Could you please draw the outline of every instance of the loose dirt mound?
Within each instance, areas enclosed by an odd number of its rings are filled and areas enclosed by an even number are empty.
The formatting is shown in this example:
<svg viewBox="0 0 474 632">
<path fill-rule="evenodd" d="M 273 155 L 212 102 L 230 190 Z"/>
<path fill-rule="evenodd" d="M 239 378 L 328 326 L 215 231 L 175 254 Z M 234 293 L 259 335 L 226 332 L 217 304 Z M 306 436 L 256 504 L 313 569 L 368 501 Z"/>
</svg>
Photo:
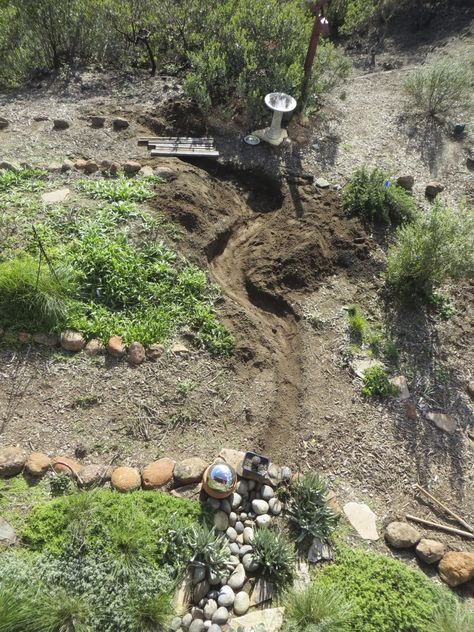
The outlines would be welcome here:
<svg viewBox="0 0 474 632">
<path fill-rule="evenodd" d="M 169 161 L 177 176 L 172 186 L 161 188 L 155 201 L 158 208 L 184 227 L 187 232 L 182 245 L 191 258 L 198 258 L 201 265 L 206 259 L 213 279 L 219 284 L 226 299 L 224 310 L 228 324 L 236 336 L 236 372 L 265 385 L 263 392 L 270 387 L 269 399 L 262 413 L 264 423 L 259 435 L 260 448 L 276 458 L 288 453 L 288 447 L 297 448 L 297 429 L 300 413 L 301 381 L 301 343 L 298 325 L 300 310 L 292 304 L 305 291 L 314 290 L 323 279 L 337 268 L 351 267 L 352 272 L 360 275 L 364 268 L 371 268 L 367 262 L 369 251 L 364 230 L 357 219 L 349 219 L 341 209 L 339 197 L 335 191 L 320 191 L 303 179 L 290 183 L 269 179 L 260 174 L 254 175 L 212 168 L 216 176 L 195 166 Z"/>
</svg>

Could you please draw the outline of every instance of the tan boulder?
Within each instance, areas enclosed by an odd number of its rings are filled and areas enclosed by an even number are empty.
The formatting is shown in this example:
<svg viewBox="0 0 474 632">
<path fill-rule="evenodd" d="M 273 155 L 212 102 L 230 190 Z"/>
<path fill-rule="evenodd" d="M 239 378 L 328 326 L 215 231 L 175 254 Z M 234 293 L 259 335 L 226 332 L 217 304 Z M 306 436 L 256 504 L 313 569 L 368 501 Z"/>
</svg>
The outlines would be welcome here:
<svg viewBox="0 0 474 632">
<path fill-rule="evenodd" d="M 32 338 L 32 336 L 31 334 L 27 332 L 22 331 L 18 333 L 17 336 L 19 342 L 25 344 L 31 342 Z"/>
<path fill-rule="evenodd" d="M 466 552 L 447 552 L 439 563 L 439 573 L 442 580 L 446 582 L 449 586 L 454 587 L 467 582 L 474 577 L 474 553 Z"/>
<path fill-rule="evenodd" d="M 141 477 L 138 469 L 126 466 L 121 466 L 113 470 L 111 477 L 111 484 L 114 489 L 121 492 L 126 492 L 136 490 L 141 487 Z"/>
<path fill-rule="evenodd" d="M 165 350 L 163 346 L 160 344 L 156 343 L 151 345 L 147 348 L 146 353 L 147 359 L 151 361 L 155 361 L 160 357 L 162 356 Z"/>
<path fill-rule="evenodd" d="M 207 466 L 207 463 L 198 457 L 191 457 L 175 464 L 173 474 L 176 481 L 181 484 L 184 485 L 200 481 Z"/>
<path fill-rule="evenodd" d="M 76 331 L 66 330 L 61 335 L 61 344 L 62 348 L 68 351 L 74 352 L 78 352 L 82 350 L 85 346 L 86 342 L 82 334 Z"/>
<path fill-rule="evenodd" d="M 52 458 L 51 462 L 53 468 L 56 473 L 64 473 L 74 478 L 80 475 L 83 466 L 75 460 L 68 457 L 62 456 L 57 456 Z"/>
<path fill-rule="evenodd" d="M 85 165 L 84 167 L 84 171 L 89 174 L 95 173 L 99 170 L 99 166 L 98 165 L 95 161 L 91 160 L 87 160 Z"/>
<path fill-rule="evenodd" d="M 51 466 L 51 460 L 48 456 L 43 453 L 37 452 L 32 452 L 28 457 L 25 466 L 26 471 L 32 476 L 40 476 L 44 474 Z"/>
<path fill-rule="evenodd" d="M 90 339 L 87 343 L 84 349 L 86 354 L 91 357 L 99 355 L 104 353 L 105 349 L 104 344 L 100 340 L 96 339 Z"/>
<path fill-rule="evenodd" d="M 113 469 L 105 465 L 95 464 L 91 464 L 83 467 L 80 475 L 81 481 L 81 485 L 85 487 L 89 487 L 95 485 L 97 485 L 110 480 L 112 473 Z"/>
<path fill-rule="evenodd" d="M 394 521 L 387 525 L 385 532 L 385 538 L 388 544 L 395 548 L 410 548 L 416 545 L 421 540 L 421 535 L 417 529 L 405 522 Z"/>
<path fill-rule="evenodd" d="M 87 160 L 82 159 L 78 159 L 74 164 L 75 168 L 78 170 L 84 170 L 87 164 Z"/>
<path fill-rule="evenodd" d="M 445 552 L 445 548 L 444 544 L 435 540 L 428 539 L 422 538 L 417 545 L 415 551 L 418 557 L 424 562 L 428 564 L 432 564 L 437 562 L 444 556 Z"/>
<path fill-rule="evenodd" d="M 114 357 L 119 358 L 123 357 L 125 353 L 125 347 L 122 338 L 119 336 L 112 336 L 109 340 L 107 344 L 107 349 L 108 353 Z"/>
<path fill-rule="evenodd" d="M 124 171 L 127 175 L 131 175 L 135 174 L 139 172 L 141 168 L 141 164 L 139 162 L 135 161 L 128 161 L 124 163 L 123 167 Z"/>
<path fill-rule="evenodd" d="M 28 455 L 27 451 L 22 448 L 16 447 L 6 447 L 4 448 L 0 448 L 0 477 L 5 477 L 14 476 L 20 473 L 24 468 Z"/>
<path fill-rule="evenodd" d="M 162 487 L 171 481 L 173 477 L 173 470 L 176 462 L 171 459 L 166 457 L 154 462 L 146 466 L 143 470 L 142 474 L 143 488 L 146 489 L 154 489 Z"/>
</svg>

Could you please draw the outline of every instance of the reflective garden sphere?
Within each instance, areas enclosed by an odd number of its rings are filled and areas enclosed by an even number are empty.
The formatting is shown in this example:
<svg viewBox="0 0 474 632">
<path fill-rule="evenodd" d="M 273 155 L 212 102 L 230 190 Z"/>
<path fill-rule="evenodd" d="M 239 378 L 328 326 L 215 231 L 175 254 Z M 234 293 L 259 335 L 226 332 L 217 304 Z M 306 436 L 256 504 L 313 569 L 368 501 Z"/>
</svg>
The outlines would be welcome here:
<svg viewBox="0 0 474 632">
<path fill-rule="evenodd" d="M 217 463 L 208 467 L 203 478 L 203 486 L 208 495 L 218 498 L 224 498 L 231 495 L 235 489 L 237 484 L 237 475 L 234 469 L 229 465 L 225 463 Z"/>
</svg>

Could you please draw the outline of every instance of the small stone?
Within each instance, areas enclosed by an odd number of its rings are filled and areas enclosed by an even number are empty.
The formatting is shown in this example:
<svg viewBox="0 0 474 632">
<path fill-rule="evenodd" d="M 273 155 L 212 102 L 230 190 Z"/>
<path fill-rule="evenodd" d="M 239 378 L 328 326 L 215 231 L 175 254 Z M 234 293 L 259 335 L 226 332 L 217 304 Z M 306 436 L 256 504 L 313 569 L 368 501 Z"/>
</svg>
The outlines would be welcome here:
<svg viewBox="0 0 474 632">
<path fill-rule="evenodd" d="M 136 490 L 141 487 L 141 477 L 138 469 L 126 466 L 121 466 L 114 469 L 111 478 L 111 484 L 114 489 L 121 492 L 126 492 Z"/>
<path fill-rule="evenodd" d="M 88 161 L 83 159 L 79 159 L 74 163 L 74 167 L 78 170 L 84 170 L 86 166 L 87 162 Z"/>
<path fill-rule="evenodd" d="M 227 538 L 231 541 L 235 541 L 238 535 L 236 531 L 233 527 L 228 527 L 227 531 L 226 529 L 226 534 Z"/>
<path fill-rule="evenodd" d="M 236 471 L 239 476 L 242 474 L 242 466 L 245 455 L 245 452 L 227 448 L 223 448 L 219 453 L 218 458 L 232 467 Z M 249 481 L 248 484 L 252 483 L 255 481 Z"/>
<path fill-rule="evenodd" d="M 242 496 L 247 496 L 249 490 L 247 481 L 244 479 L 240 479 L 237 486 L 236 491 L 238 493 Z"/>
<path fill-rule="evenodd" d="M 221 501 L 220 506 L 222 510 L 223 511 L 229 515 L 230 515 L 231 511 L 231 507 L 230 503 L 228 499 L 224 499 L 222 500 Z"/>
<path fill-rule="evenodd" d="M 440 542 L 434 540 L 422 538 L 418 543 L 415 550 L 418 557 L 424 562 L 428 564 L 432 564 L 437 562 L 444 556 L 445 552 L 445 546 Z"/>
<path fill-rule="evenodd" d="M 177 176 L 176 172 L 171 169 L 171 168 L 166 167 L 162 166 L 164 167 L 159 167 L 155 168 L 154 173 L 154 175 L 161 178 L 166 181 L 170 181 L 175 179 Z"/>
<path fill-rule="evenodd" d="M 244 630 L 245 632 L 252 631 L 278 632 L 282 629 L 284 618 L 284 608 L 282 607 L 252 611 L 240 617 L 236 617 L 232 619 L 233 630 Z"/>
<path fill-rule="evenodd" d="M 65 456 L 56 456 L 51 459 L 52 467 L 56 473 L 62 473 L 66 474 L 71 477 L 76 478 L 80 473 L 83 467 L 82 465 L 73 459 Z"/>
<path fill-rule="evenodd" d="M 230 497 L 231 508 L 233 509 L 237 509 L 240 505 L 242 501 L 242 496 L 236 492 L 234 492 Z"/>
<path fill-rule="evenodd" d="M 107 350 L 110 355 L 116 358 L 122 358 L 125 354 L 125 347 L 122 338 L 119 336 L 111 336 L 107 344 Z"/>
<path fill-rule="evenodd" d="M 443 191 L 444 191 L 445 186 L 440 183 L 435 181 L 431 181 L 433 182 L 428 183 L 425 189 L 425 196 L 430 199 L 434 199 L 437 195 Z"/>
<path fill-rule="evenodd" d="M 173 475 L 176 481 L 184 485 L 201 481 L 204 472 L 207 466 L 206 462 L 197 457 L 191 457 L 175 464 Z"/>
<path fill-rule="evenodd" d="M 111 161 L 105 159 L 101 161 L 100 166 L 101 171 L 105 172 L 109 170 L 111 165 Z"/>
<path fill-rule="evenodd" d="M 253 543 L 254 539 L 255 536 L 254 531 L 251 527 L 246 527 L 244 528 L 243 537 L 244 543 L 250 545 Z"/>
<path fill-rule="evenodd" d="M 235 594 L 232 588 L 228 585 L 224 585 L 220 590 L 217 602 L 219 606 L 223 606 L 227 608 L 231 607 L 233 605 L 235 598 Z"/>
<path fill-rule="evenodd" d="M 398 521 L 394 521 L 387 525 L 385 532 L 385 538 L 388 544 L 395 548 L 410 548 L 416 545 L 421 540 L 421 534 L 412 526 L 407 523 Z"/>
<path fill-rule="evenodd" d="M 235 512 L 231 512 L 228 517 L 228 522 L 229 522 L 228 526 L 236 527 L 235 526 L 235 525 L 237 521 L 237 515 Z"/>
<path fill-rule="evenodd" d="M 344 506 L 343 510 L 349 521 L 361 538 L 374 541 L 379 539 L 376 524 L 376 516 L 372 510 L 365 504 L 361 503 L 350 502 Z"/>
<path fill-rule="evenodd" d="M 9 121 L 3 117 L 0 117 L 0 130 L 6 129 L 9 125 Z"/>
<path fill-rule="evenodd" d="M 269 501 L 269 508 L 272 514 L 276 516 L 280 515 L 282 511 L 282 504 L 281 502 L 278 498 L 274 497 L 276 498 L 271 498 Z"/>
<path fill-rule="evenodd" d="M 104 127 L 105 121 L 105 117 L 95 115 L 90 118 L 91 127 L 96 128 L 100 128 Z"/>
<path fill-rule="evenodd" d="M 145 177 L 152 177 L 154 174 L 153 168 L 149 166 L 143 166 L 138 172 L 140 176 Z"/>
<path fill-rule="evenodd" d="M 315 564 L 321 561 L 331 561 L 333 558 L 333 552 L 330 546 L 325 541 L 315 536 L 308 552 L 307 559 L 310 564 Z"/>
<path fill-rule="evenodd" d="M 449 434 L 454 434 L 456 430 L 456 420 L 451 416 L 443 413 L 435 412 L 427 412 L 425 416 L 428 420 L 432 422 L 441 430 Z"/>
<path fill-rule="evenodd" d="M 125 119 L 120 117 L 116 117 L 112 122 L 114 130 L 117 131 L 123 130 L 129 127 L 129 122 Z"/>
<path fill-rule="evenodd" d="M 248 519 L 248 514 L 245 512 L 241 512 L 240 515 L 240 520 L 243 522 Z"/>
<path fill-rule="evenodd" d="M 81 485 L 84 487 L 90 487 L 110 481 L 113 469 L 105 465 L 94 464 L 90 464 L 83 467 L 80 473 Z"/>
<path fill-rule="evenodd" d="M 229 525 L 229 518 L 227 514 L 221 510 L 218 510 L 214 515 L 214 525 L 217 531 L 226 531 Z"/>
<path fill-rule="evenodd" d="M 217 590 L 214 589 L 208 592 L 207 597 L 209 600 L 211 599 L 215 600 L 217 602 L 218 597 L 219 593 Z"/>
<path fill-rule="evenodd" d="M 212 571 L 210 571 L 207 576 L 208 582 L 211 586 L 215 586 L 220 584 L 221 582 L 221 577 L 216 573 Z"/>
<path fill-rule="evenodd" d="M 409 175 L 404 175 L 406 176 L 399 176 L 396 181 L 396 184 L 400 187 L 406 190 L 410 191 L 413 189 L 414 183 L 415 181 L 413 176 Z"/>
<path fill-rule="evenodd" d="M 197 619 L 192 621 L 191 625 L 189 627 L 189 632 L 202 632 L 204 629 L 204 623 L 201 619 Z"/>
<path fill-rule="evenodd" d="M 31 334 L 27 332 L 19 332 L 17 335 L 18 341 L 23 344 L 25 344 L 31 342 L 32 338 Z"/>
<path fill-rule="evenodd" d="M 253 549 L 252 545 L 248 544 L 244 544 L 246 545 L 241 546 L 239 551 L 238 553 L 241 558 L 242 558 L 247 554 L 251 553 L 253 550 Z"/>
<path fill-rule="evenodd" d="M 12 171 L 15 172 L 19 171 L 19 167 L 15 164 L 7 161 L 1 161 L 0 164 L 0 170 Z"/>
<path fill-rule="evenodd" d="M 208 497 L 206 501 L 206 503 L 209 509 L 214 512 L 218 510 L 220 506 L 220 501 L 217 499 L 212 497 Z"/>
<path fill-rule="evenodd" d="M 410 392 L 409 392 L 407 380 L 405 376 L 396 376 L 392 378 L 391 377 L 390 382 L 397 388 L 398 394 L 398 399 L 402 401 L 407 400 L 410 396 Z"/>
<path fill-rule="evenodd" d="M 170 349 L 171 352 L 177 355 L 188 355 L 190 352 L 188 348 L 182 343 L 178 341 L 174 343 L 173 343 Z"/>
<path fill-rule="evenodd" d="M 205 567 L 195 567 L 193 573 L 193 580 L 192 580 L 194 585 L 198 584 L 203 581 L 206 577 L 206 571 Z M 193 614 L 193 618 L 195 618 L 194 616 Z"/>
<path fill-rule="evenodd" d="M 38 452 L 33 452 L 29 455 L 25 464 L 25 468 L 28 474 L 32 476 L 41 476 L 47 472 L 51 467 L 51 459 L 45 454 Z"/>
<path fill-rule="evenodd" d="M 316 178 L 314 181 L 314 185 L 319 188 L 324 189 L 325 189 L 329 188 L 330 184 L 326 179 L 322 178 Z"/>
<path fill-rule="evenodd" d="M 233 567 L 235 568 L 240 562 L 238 557 L 234 555 L 231 555 L 228 560 L 228 564 Z"/>
<path fill-rule="evenodd" d="M 474 400 L 474 380 L 468 383 L 466 389 L 469 396 Z"/>
<path fill-rule="evenodd" d="M 47 165 L 46 170 L 50 173 L 57 173 L 61 172 L 62 167 L 61 163 L 56 162 L 52 162 Z"/>
<path fill-rule="evenodd" d="M 91 160 L 87 160 L 85 165 L 84 167 L 84 171 L 89 174 L 91 174 L 95 173 L 99 170 L 99 166 L 98 165 L 95 161 Z"/>
<path fill-rule="evenodd" d="M 180 629 L 182 620 L 181 617 L 176 617 L 174 618 L 173 618 L 170 624 L 170 627 L 173 632 L 177 632 Z"/>
<path fill-rule="evenodd" d="M 71 160 L 67 159 L 65 159 L 62 164 L 61 167 L 61 171 L 63 172 L 67 172 L 73 169 L 74 168 L 74 164 Z"/>
<path fill-rule="evenodd" d="M 466 583 L 474 577 L 474 553 L 468 552 L 452 552 L 452 551 L 445 554 L 441 561 L 438 568 L 441 579 L 446 582 L 449 586 L 454 587 Z"/>
<path fill-rule="evenodd" d="M 229 613 L 226 607 L 220 606 L 213 615 L 212 618 L 212 623 L 214 624 L 221 625 L 225 625 L 227 622 L 229 618 Z"/>
<path fill-rule="evenodd" d="M 404 401 L 404 408 L 406 416 L 410 419 L 414 421 L 418 419 L 418 413 L 416 405 L 411 402 L 407 401 Z"/>
<path fill-rule="evenodd" d="M 193 587 L 192 600 L 194 604 L 198 603 L 205 597 L 208 592 L 210 587 L 208 582 L 204 579 Z"/>
<path fill-rule="evenodd" d="M 103 354 L 105 351 L 105 346 L 100 340 L 96 339 L 91 339 L 86 345 L 84 349 L 85 353 L 89 356 L 92 357 Z"/>
<path fill-rule="evenodd" d="M 233 608 L 235 615 L 240 616 L 246 614 L 249 609 L 250 605 L 250 597 L 246 592 L 242 591 L 236 594 L 233 606 Z"/>
<path fill-rule="evenodd" d="M 244 584 L 246 580 L 246 575 L 244 565 L 239 563 L 234 571 L 230 577 L 227 583 L 234 591 L 241 589 Z"/>
<path fill-rule="evenodd" d="M 238 543 L 236 542 L 231 542 L 229 545 L 229 550 L 232 555 L 240 555 L 240 547 Z"/>
<path fill-rule="evenodd" d="M 143 470 L 142 475 L 143 489 L 157 489 L 167 484 L 172 480 L 175 463 L 172 459 L 165 457 L 147 465 Z"/>
<path fill-rule="evenodd" d="M 234 528 L 237 533 L 238 534 L 242 534 L 244 530 L 244 525 L 242 522 L 238 521 L 237 521 L 234 526 Z"/>
<path fill-rule="evenodd" d="M 188 613 L 184 615 L 182 619 L 182 626 L 186 629 L 188 629 L 192 622 L 192 615 L 189 613 Z"/>
<path fill-rule="evenodd" d="M 160 344 L 156 343 L 151 345 L 147 348 L 146 353 L 147 359 L 151 361 L 155 361 L 157 360 L 163 355 L 164 351 L 164 347 Z"/>
<path fill-rule="evenodd" d="M 267 502 L 264 500 L 258 499 L 256 499 L 252 501 L 252 509 L 255 513 L 257 516 L 267 514 L 269 510 L 269 506 Z"/>
<path fill-rule="evenodd" d="M 8 447 L 4 448 L 0 448 L 0 477 L 6 477 L 15 476 L 23 470 L 28 457 L 27 451 L 22 448 L 14 447 Z"/>
<path fill-rule="evenodd" d="M 222 628 L 217 624 L 211 624 L 209 628 L 208 627 L 209 632 L 222 632 Z"/>
<path fill-rule="evenodd" d="M 85 346 L 86 342 L 84 338 L 81 333 L 75 331 L 69 330 L 65 330 L 61 335 L 61 344 L 62 348 L 68 351 L 74 352 L 78 352 L 82 350 Z"/>
<path fill-rule="evenodd" d="M 272 521 L 272 520 L 271 516 L 267 514 L 262 514 L 264 515 L 257 516 L 256 521 L 257 526 L 261 528 L 264 527 L 269 527 Z"/>
<path fill-rule="evenodd" d="M 214 599 L 210 599 L 204 607 L 204 617 L 209 620 L 212 619 L 213 614 L 217 611 L 218 607 L 217 603 Z"/>
<path fill-rule="evenodd" d="M 127 358 L 130 364 L 137 366 L 141 364 L 145 361 L 146 355 L 145 349 L 143 345 L 139 342 L 132 342 L 129 347 L 128 352 Z"/>
<path fill-rule="evenodd" d="M 70 124 L 67 120 L 63 119 L 54 119 L 53 122 L 53 130 L 64 130 L 69 128 Z"/>
<path fill-rule="evenodd" d="M 242 559 L 242 564 L 246 572 L 251 573 L 253 573 L 257 571 L 259 567 L 259 563 L 255 561 L 252 555 L 253 554 L 247 553 L 249 554 L 244 555 Z"/>
<path fill-rule="evenodd" d="M 12 526 L 4 519 L 0 516 L 0 546 L 11 546 L 16 544 L 17 540 L 16 534 Z"/>
<path fill-rule="evenodd" d="M 135 174 L 139 172 L 141 168 L 141 164 L 139 162 L 133 161 L 128 161 L 123 165 L 123 169 L 126 175 L 131 175 Z"/>
<path fill-rule="evenodd" d="M 112 162 L 110 165 L 109 171 L 111 175 L 117 175 L 121 169 L 121 164 L 117 162 Z"/>
<path fill-rule="evenodd" d="M 53 334 L 37 333 L 32 336 L 35 343 L 44 346 L 52 348 L 59 346 L 60 340 L 59 342 L 59 337 Z"/>
<path fill-rule="evenodd" d="M 273 498 L 275 494 L 273 489 L 271 486 L 267 485 L 263 485 L 261 489 L 261 497 L 263 500 L 268 501 Z"/>
</svg>

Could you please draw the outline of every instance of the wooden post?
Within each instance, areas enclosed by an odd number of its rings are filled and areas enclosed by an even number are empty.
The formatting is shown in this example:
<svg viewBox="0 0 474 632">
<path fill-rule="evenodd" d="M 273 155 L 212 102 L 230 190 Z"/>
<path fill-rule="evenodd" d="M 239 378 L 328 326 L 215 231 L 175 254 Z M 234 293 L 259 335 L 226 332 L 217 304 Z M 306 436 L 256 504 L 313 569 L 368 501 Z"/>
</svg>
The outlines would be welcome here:
<svg viewBox="0 0 474 632">
<path fill-rule="evenodd" d="M 300 104 L 300 110 L 303 110 L 307 102 L 312 72 L 313 65 L 320 37 L 324 30 L 324 22 L 322 21 L 324 17 L 324 7 L 330 5 L 333 0 L 317 0 L 319 1 L 309 6 L 315 18 L 310 38 L 310 40 L 304 64 L 304 73 L 301 91 Z"/>
</svg>

